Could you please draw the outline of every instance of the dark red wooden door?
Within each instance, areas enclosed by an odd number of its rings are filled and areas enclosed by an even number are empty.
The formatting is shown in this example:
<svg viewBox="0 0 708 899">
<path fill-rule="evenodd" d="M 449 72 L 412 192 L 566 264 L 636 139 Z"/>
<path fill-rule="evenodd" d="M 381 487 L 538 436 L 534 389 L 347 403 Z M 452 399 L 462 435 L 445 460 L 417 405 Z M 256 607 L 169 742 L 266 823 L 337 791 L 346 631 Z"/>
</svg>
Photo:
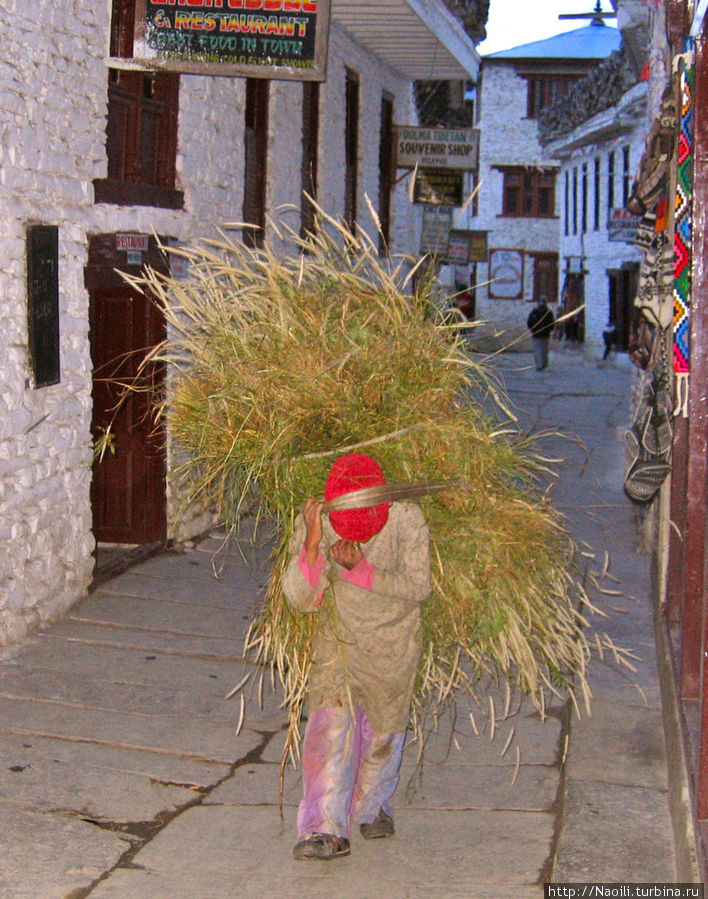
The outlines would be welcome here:
<svg viewBox="0 0 708 899">
<path fill-rule="evenodd" d="M 92 493 L 94 536 L 98 542 L 140 544 L 163 542 L 165 538 L 165 458 L 164 435 L 154 416 L 155 402 L 162 390 L 163 371 L 160 365 L 149 366 L 126 396 L 121 385 L 133 383 L 147 351 L 163 339 L 164 321 L 159 309 L 146 297 L 125 286 L 91 290 L 91 347 L 94 370 L 92 432 L 95 441 L 109 426 L 114 436 L 111 450 L 94 462 Z"/>
</svg>

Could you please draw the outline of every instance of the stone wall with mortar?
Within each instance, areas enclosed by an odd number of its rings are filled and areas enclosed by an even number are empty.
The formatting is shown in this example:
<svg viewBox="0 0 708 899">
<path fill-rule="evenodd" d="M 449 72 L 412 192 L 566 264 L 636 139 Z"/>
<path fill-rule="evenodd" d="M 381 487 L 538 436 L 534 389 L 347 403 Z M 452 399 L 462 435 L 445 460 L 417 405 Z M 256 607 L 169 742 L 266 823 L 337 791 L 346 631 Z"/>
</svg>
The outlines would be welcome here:
<svg viewBox="0 0 708 899">
<path fill-rule="evenodd" d="M 244 80 L 182 75 L 180 90 L 178 184 L 185 194 L 184 210 L 94 204 L 92 180 L 106 176 L 107 57 L 111 2 L 88 4 L 75 0 L 57 4 L 42 0 L 31 7 L 12 0 L 1 11 L 5 53 L 0 61 L 0 211 L 4 225 L 1 240 L 4 262 L 0 270 L 0 477 L 0 644 L 18 640 L 43 622 L 55 618 L 85 594 L 92 577 L 94 544 L 90 503 L 91 463 L 91 369 L 87 294 L 83 279 L 90 235 L 126 231 L 155 232 L 186 243 L 213 236 L 217 227 L 242 217 Z M 378 188 L 379 114 L 382 90 L 393 96 L 396 122 L 415 122 L 411 83 L 380 63 L 334 26 L 331 33 L 328 78 L 321 91 L 319 167 L 319 198 L 326 211 L 337 216 L 343 212 L 344 96 L 345 65 L 359 73 L 361 86 L 360 147 L 360 221 L 366 229 L 371 221 L 364 194 L 377 206 Z M 37 388 L 31 383 L 27 317 L 26 228 L 33 223 L 58 227 L 61 381 L 53 386 Z M 273 216 L 284 203 L 299 206 L 301 85 L 293 83 L 271 82 L 267 208 Z M 418 212 L 408 203 L 405 185 L 398 186 L 392 200 L 392 244 L 394 251 L 412 252 L 419 240 Z M 169 537 L 180 540 L 192 536 L 211 521 L 203 512 L 177 519 L 178 496 L 169 496 Z M 297 230 L 299 224 L 291 211 L 284 218 Z"/>
<path fill-rule="evenodd" d="M 533 305 L 533 258 L 531 252 L 559 252 L 558 186 L 556 182 L 555 216 L 547 218 L 506 217 L 502 215 L 503 173 L 498 166 L 542 166 L 546 169 L 553 166 L 553 161 L 545 157 L 538 138 L 537 120 L 527 118 L 527 80 L 516 73 L 514 65 L 500 61 L 483 61 L 481 81 L 478 92 L 478 120 L 476 124 L 480 131 L 479 187 L 476 216 L 472 208 L 459 219 L 459 227 L 488 231 L 488 249 L 516 249 L 524 252 L 523 294 L 520 299 L 501 299 L 491 296 L 488 282 L 490 277 L 489 264 L 478 263 L 476 274 L 476 315 L 482 324 L 481 333 L 503 332 L 499 339 L 502 345 L 511 345 L 525 334 L 527 317 Z"/>
</svg>

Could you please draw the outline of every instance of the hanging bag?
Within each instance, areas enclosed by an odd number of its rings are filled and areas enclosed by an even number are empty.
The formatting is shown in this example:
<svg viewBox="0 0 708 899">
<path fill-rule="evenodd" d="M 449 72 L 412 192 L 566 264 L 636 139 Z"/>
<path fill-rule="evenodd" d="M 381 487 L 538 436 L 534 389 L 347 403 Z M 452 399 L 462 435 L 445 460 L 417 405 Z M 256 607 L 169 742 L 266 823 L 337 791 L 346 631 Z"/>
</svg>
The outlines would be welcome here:
<svg viewBox="0 0 708 899">
<path fill-rule="evenodd" d="M 625 478 L 625 492 L 634 503 L 647 504 L 655 497 L 671 470 L 672 425 L 666 364 L 665 337 L 660 329 L 655 339 L 659 341 L 661 349 L 661 360 L 649 373 L 637 409 L 633 423 L 626 436 L 629 465 Z"/>
</svg>

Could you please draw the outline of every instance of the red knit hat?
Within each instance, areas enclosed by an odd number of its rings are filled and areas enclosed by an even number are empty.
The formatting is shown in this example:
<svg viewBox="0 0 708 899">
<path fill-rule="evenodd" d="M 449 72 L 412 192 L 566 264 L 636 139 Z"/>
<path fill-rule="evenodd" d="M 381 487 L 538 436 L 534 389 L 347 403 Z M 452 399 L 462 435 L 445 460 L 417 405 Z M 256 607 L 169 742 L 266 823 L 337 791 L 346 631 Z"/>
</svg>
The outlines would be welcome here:
<svg viewBox="0 0 708 899">
<path fill-rule="evenodd" d="M 325 485 L 325 501 L 330 501 L 344 494 L 357 490 L 386 484 L 386 480 L 382 470 L 374 459 L 365 455 L 353 453 L 339 457 L 332 466 Z M 389 502 L 379 505 L 349 510 L 336 510 L 329 513 L 331 526 L 340 537 L 355 541 L 366 541 L 382 530 L 389 517 Z"/>
</svg>

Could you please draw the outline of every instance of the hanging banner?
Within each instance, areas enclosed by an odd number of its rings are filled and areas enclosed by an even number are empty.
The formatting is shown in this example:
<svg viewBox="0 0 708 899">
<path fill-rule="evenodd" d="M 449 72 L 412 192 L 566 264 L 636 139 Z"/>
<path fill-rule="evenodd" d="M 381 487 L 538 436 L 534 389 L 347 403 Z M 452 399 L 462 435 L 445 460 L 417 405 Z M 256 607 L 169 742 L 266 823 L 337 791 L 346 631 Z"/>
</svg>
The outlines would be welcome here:
<svg viewBox="0 0 708 899">
<path fill-rule="evenodd" d="M 154 0 L 136 0 L 133 58 L 127 59 L 110 59 L 110 66 L 200 74 L 302 81 L 325 81 L 330 11 L 330 0 L 169 0 L 165 3 Z"/>
<path fill-rule="evenodd" d="M 396 164 L 398 168 L 431 167 L 452 168 L 466 170 L 476 170 L 478 166 L 479 136 L 479 129 L 460 129 L 428 128 L 413 126 L 395 126 L 395 142 L 397 155 Z"/>
</svg>

